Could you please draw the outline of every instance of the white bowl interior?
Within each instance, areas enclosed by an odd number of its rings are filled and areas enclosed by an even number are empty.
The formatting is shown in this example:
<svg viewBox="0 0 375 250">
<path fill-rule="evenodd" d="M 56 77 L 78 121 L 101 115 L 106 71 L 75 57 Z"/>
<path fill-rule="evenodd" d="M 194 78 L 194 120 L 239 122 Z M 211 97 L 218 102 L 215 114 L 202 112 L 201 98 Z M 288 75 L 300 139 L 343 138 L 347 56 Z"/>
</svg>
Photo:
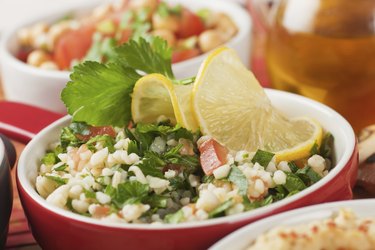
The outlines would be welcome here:
<svg viewBox="0 0 375 250">
<path fill-rule="evenodd" d="M 324 105 L 301 96 L 276 90 L 266 89 L 266 93 L 269 97 L 276 108 L 277 107 L 289 117 L 302 116 L 310 116 L 320 122 L 326 130 L 331 132 L 335 138 L 335 145 L 336 165 L 329 173 L 317 183 L 293 196 L 261 208 L 239 214 L 226 217 L 207 220 L 198 223 L 194 222 L 177 225 L 146 225 L 106 223 L 90 218 L 85 217 L 53 206 L 49 204 L 42 198 L 38 195 L 35 189 L 35 181 L 40 163 L 41 159 L 49 145 L 57 141 L 62 127 L 68 125 L 70 119 L 69 115 L 52 124 L 40 132 L 25 148 L 19 160 L 17 172 L 20 183 L 27 193 L 30 196 L 43 207 L 67 217 L 80 221 L 114 227 L 127 228 L 137 228 L 146 230 L 151 229 L 162 229 L 181 228 L 196 227 L 224 223 L 229 223 L 257 217 L 270 212 L 287 204 L 297 200 L 313 192 L 330 181 L 343 169 L 353 153 L 355 145 L 355 138 L 353 130 L 347 121 L 340 115 L 333 110 Z"/>
<path fill-rule="evenodd" d="M 323 220 L 330 217 L 333 212 L 338 212 L 342 208 L 348 208 L 353 210 L 353 211 L 359 218 L 370 217 L 374 218 L 375 199 L 367 199 L 365 200 L 358 200 L 344 201 L 321 204 L 293 210 L 258 221 L 248 225 L 230 234 L 212 246 L 209 250 L 219 250 L 234 249 L 239 250 L 246 249 L 257 237 L 276 226 L 286 226 L 303 225 L 318 220 Z"/>
</svg>

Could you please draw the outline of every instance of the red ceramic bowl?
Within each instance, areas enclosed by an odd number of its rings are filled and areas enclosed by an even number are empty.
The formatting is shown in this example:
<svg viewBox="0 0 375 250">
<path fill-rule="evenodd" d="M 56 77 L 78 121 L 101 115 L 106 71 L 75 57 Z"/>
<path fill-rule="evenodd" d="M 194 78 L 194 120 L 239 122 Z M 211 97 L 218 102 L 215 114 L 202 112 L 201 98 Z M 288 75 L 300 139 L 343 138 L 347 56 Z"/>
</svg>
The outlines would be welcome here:
<svg viewBox="0 0 375 250">
<path fill-rule="evenodd" d="M 40 159 L 44 154 L 48 144 L 57 141 L 59 136 L 59 130 L 70 123 L 70 117 L 65 117 L 55 122 L 36 135 L 24 150 L 19 160 L 17 172 L 17 185 L 22 203 L 34 236 L 43 249 L 118 249 L 122 248 L 131 249 L 205 249 L 232 231 L 249 223 L 271 215 L 295 208 L 313 204 L 352 198 L 352 190 L 356 177 L 358 162 L 358 152 L 354 133 L 348 122 L 341 116 L 333 110 L 319 103 L 297 95 L 275 90 L 265 90 L 273 104 L 290 117 L 297 116 L 310 116 L 319 121 L 326 130 L 331 132 L 335 139 L 335 148 L 336 164 L 329 174 L 317 183 L 295 195 L 267 206 L 239 214 L 200 222 L 193 222 L 176 225 L 145 225 L 109 223 L 86 217 L 52 206 L 35 192 L 35 179 L 37 175 Z"/>
</svg>

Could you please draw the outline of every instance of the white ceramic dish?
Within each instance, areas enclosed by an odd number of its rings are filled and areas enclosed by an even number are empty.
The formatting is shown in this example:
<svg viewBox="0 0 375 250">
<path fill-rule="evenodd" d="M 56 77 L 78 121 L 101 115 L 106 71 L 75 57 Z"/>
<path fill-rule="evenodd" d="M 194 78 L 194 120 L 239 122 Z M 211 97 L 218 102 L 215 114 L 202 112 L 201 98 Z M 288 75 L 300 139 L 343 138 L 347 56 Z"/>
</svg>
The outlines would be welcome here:
<svg viewBox="0 0 375 250">
<path fill-rule="evenodd" d="M 30 25 L 38 21 L 43 21 L 52 22 L 67 13 L 72 12 L 71 8 L 65 8 L 51 15 L 44 17 L 28 21 L 21 25 L 10 29 L 3 37 L 0 47 L 0 56 L 2 72 L 2 79 L 5 95 L 8 100 L 16 101 L 25 103 L 61 113 L 65 113 L 65 107 L 60 99 L 60 93 L 69 79 L 70 72 L 66 71 L 50 71 L 37 68 L 23 63 L 14 56 L 19 47 L 16 36 L 17 31 L 22 27 Z M 170 4 L 175 4 L 179 3 L 194 11 L 203 8 L 208 8 L 218 12 L 223 12 L 230 16 L 239 29 L 237 35 L 228 42 L 227 46 L 234 48 L 238 53 L 245 66 L 249 66 L 250 52 L 250 37 L 252 24 L 249 15 L 245 9 L 241 8 L 238 4 L 225 0 L 167 0 Z M 197 74 L 199 66 L 206 56 L 205 54 L 199 56 L 173 65 L 173 70 L 178 78 L 190 77 Z M 79 12 L 86 11 L 96 6 L 93 3 L 87 4 L 73 9 Z"/>
<path fill-rule="evenodd" d="M 56 250 L 57 244 L 53 239 L 53 232 L 58 231 L 62 228 L 69 227 L 68 231 L 64 232 L 65 240 L 58 245 L 62 249 L 76 249 L 79 245 L 87 248 L 99 246 L 105 242 L 107 249 L 115 249 L 125 244 L 131 249 L 205 249 L 227 234 L 242 226 L 270 215 L 303 206 L 325 202 L 346 199 L 353 197 L 351 189 L 354 184 L 358 162 L 358 155 L 354 133 L 348 122 L 341 116 L 333 110 L 324 105 L 301 96 L 281 91 L 267 89 L 266 92 L 273 104 L 290 117 L 306 115 L 312 117 L 319 121 L 326 130 L 331 132 L 335 138 L 335 154 L 337 161 L 334 168 L 321 180 L 312 186 L 290 197 L 267 206 L 239 214 L 205 221 L 185 223 L 176 225 L 160 225 L 120 224 L 101 221 L 72 213 L 47 203 L 35 190 L 35 179 L 38 173 L 38 164 L 49 144 L 57 141 L 61 128 L 68 125 L 71 117 L 66 116 L 44 129 L 26 146 L 19 160 L 17 171 L 17 182 L 21 200 L 36 238 L 43 248 Z M 73 241 L 78 234 L 80 238 L 80 242 Z M 166 233 L 170 237 L 165 237 Z"/>
<path fill-rule="evenodd" d="M 336 202 L 322 204 L 289 211 L 281 214 L 270 217 L 248 225 L 236 231 L 222 239 L 210 248 L 210 250 L 225 250 L 229 249 L 234 250 L 242 250 L 247 248 L 258 236 L 274 227 L 275 225 L 280 226 L 285 226 L 302 225 L 318 220 L 323 220 L 330 217 L 333 212 L 337 212 L 341 208 L 347 208 L 352 209 L 357 216 L 362 217 L 370 217 L 374 218 L 375 214 L 374 212 L 375 208 L 375 199 L 365 199 L 363 200 L 355 200 Z"/>
</svg>

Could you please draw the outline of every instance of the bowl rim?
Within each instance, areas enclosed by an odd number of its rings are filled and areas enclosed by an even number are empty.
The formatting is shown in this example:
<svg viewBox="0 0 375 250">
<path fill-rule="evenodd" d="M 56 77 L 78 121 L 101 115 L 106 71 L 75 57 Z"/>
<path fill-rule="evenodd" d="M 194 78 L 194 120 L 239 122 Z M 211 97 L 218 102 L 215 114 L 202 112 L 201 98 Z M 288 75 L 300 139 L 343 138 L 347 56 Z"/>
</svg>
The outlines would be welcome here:
<svg viewBox="0 0 375 250">
<path fill-rule="evenodd" d="M 344 135 L 348 144 L 345 148 L 341 159 L 337 162 L 335 167 L 323 178 L 318 182 L 302 191 L 292 196 L 266 206 L 249 211 L 233 215 L 196 222 L 186 222 L 179 224 L 132 224 L 109 222 L 105 222 L 97 219 L 85 217 L 51 205 L 37 193 L 35 189 L 27 179 L 25 170 L 27 161 L 26 156 L 30 154 L 34 148 L 45 147 L 45 145 L 39 145 L 39 140 L 56 127 L 60 126 L 68 122 L 72 117 L 66 116 L 58 120 L 47 127 L 37 134 L 25 148 L 22 153 L 18 162 L 17 173 L 17 179 L 20 186 L 30 198 L 40 206 L 59 216 L 81 223 L 86 223 L 97 226 L 124 229 L 160 230 L 181 229 L 212 226 L 220 224 L 234 224 L 252 218 L 257 218 L 263 215 L 269 214 L 275 210 L 299 200 L 304 197 L 314 192 L 328 183 L 338 175 L 341 170 L 345 168 L 355 151 L 356 143 L 354 131 L 347 121 L 339 114 L 332 109 L 316 101 L 294 94 L 278 90 L 266 89 L 265 92 L 276 97 L 282 95 L 287 96 L 284 98 L 289 98 L 295 102 L 308 106 L 321 112 L 327 112 L 333 117 L 341 130 L 345 131 Z"/>
<path fill-rule="evenodd" d="M 217 250 L 226 249 L 225 246 L 242 238 L 245 234 L 248 235 L 256 230 L 256 228 L 261 228 L 266 225 L 277 225 L 288 220 L 289 218 L 293 217 L 297 217 L 297 220 L 293 220 L 293 225 L 302 216 L 307 216 L 306 220 L 310 221 L 323 219 L 324 215 L 330 215 L 334 211 L 336 211 L 342 208 L 347 208 L 352 209 L 355 207 L 375 207 L 375 198 L 370 199 L 366 199 L 350 200 L 331 202 L 320 204 L 313 205 L 295 209 L 271 216 L 249 224 L 234 231 L 223 238 L 210 247 L 209 250 Z M 265 232 L 264 230 L 261 230 L 253 236 L 258 236 Z M 315 212 L 319 212 L 319 218 L 315 218 Z M 271 226 L 270 230 L 271 229 L 276 227 L 275 226 Z"/>
<path fill-rule="evenodd" d="M 72 11 L 84 11 L 104 3 L 97 1 L 92 2 L 86 2 L 77 6 L 67 6 L 53 13 L 38 18 L 34 17 L 26 20 L 13 27 L 6 29 L 0 40 L 0 55 L 1 63 L 4 64 L 8 63 L 14 66 L 20 71 L 24 71 L 28 73 L 43 77 L 54 78 L 63 80 L 67 80 L 72 72 L 73 71 L 62 70 L 50 71 L 52 70 L 43 69 L 32 66 L 25 63 L 20 60 L 8 50 L 8 45 L 12 39 L 16 39 L 16 34 L 18 30 L 22 28 L 44 20 L 54 20 L 66 13 Z M 225 0 L 204 1 L 196 0 L 164 0 L 171 3 L 181 3 L 185 7 L 190 9 L 187 2 L 199 5 L 203 8 L 207 7 L 221 5 L 226 7 L 221 10 L 233 18 L 235 16 L 244 20 L 239 23 L 236 23 L 238 30 L 237 34 L 226 43 L 221 46 L 226 46 L 231 47 L 243 40 L 250 34 L 251 37 L 252 22 L 250 15 L 246 10 L 236 3 Z M 191 65 L 198 63 L 204 59 L 210 51 L 196 57 L 172 64 L 174 70 L 186 67 L 191 67 Z"/>
</svg>

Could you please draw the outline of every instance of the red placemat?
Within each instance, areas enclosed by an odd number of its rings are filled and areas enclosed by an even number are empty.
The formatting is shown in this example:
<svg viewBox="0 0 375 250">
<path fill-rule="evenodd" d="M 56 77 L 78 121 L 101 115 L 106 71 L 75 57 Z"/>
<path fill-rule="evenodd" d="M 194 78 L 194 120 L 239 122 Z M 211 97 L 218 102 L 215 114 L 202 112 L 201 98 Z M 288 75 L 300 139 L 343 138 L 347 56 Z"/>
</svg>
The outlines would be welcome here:
<svg viewBox="0 0 375 250">
<path fill-rule="evenodd" d="M 9 230 L 6 245 L 6 249 L 41 249 L 37 244 L 29 229 L 27 220 L 24 213 L 18 194 L 18 192 L 15 183 L 15 169 L 12 170 L 13 194 L 14 198 L 13 199 L 13 207 L 10 222 Z"/>
</svg>

